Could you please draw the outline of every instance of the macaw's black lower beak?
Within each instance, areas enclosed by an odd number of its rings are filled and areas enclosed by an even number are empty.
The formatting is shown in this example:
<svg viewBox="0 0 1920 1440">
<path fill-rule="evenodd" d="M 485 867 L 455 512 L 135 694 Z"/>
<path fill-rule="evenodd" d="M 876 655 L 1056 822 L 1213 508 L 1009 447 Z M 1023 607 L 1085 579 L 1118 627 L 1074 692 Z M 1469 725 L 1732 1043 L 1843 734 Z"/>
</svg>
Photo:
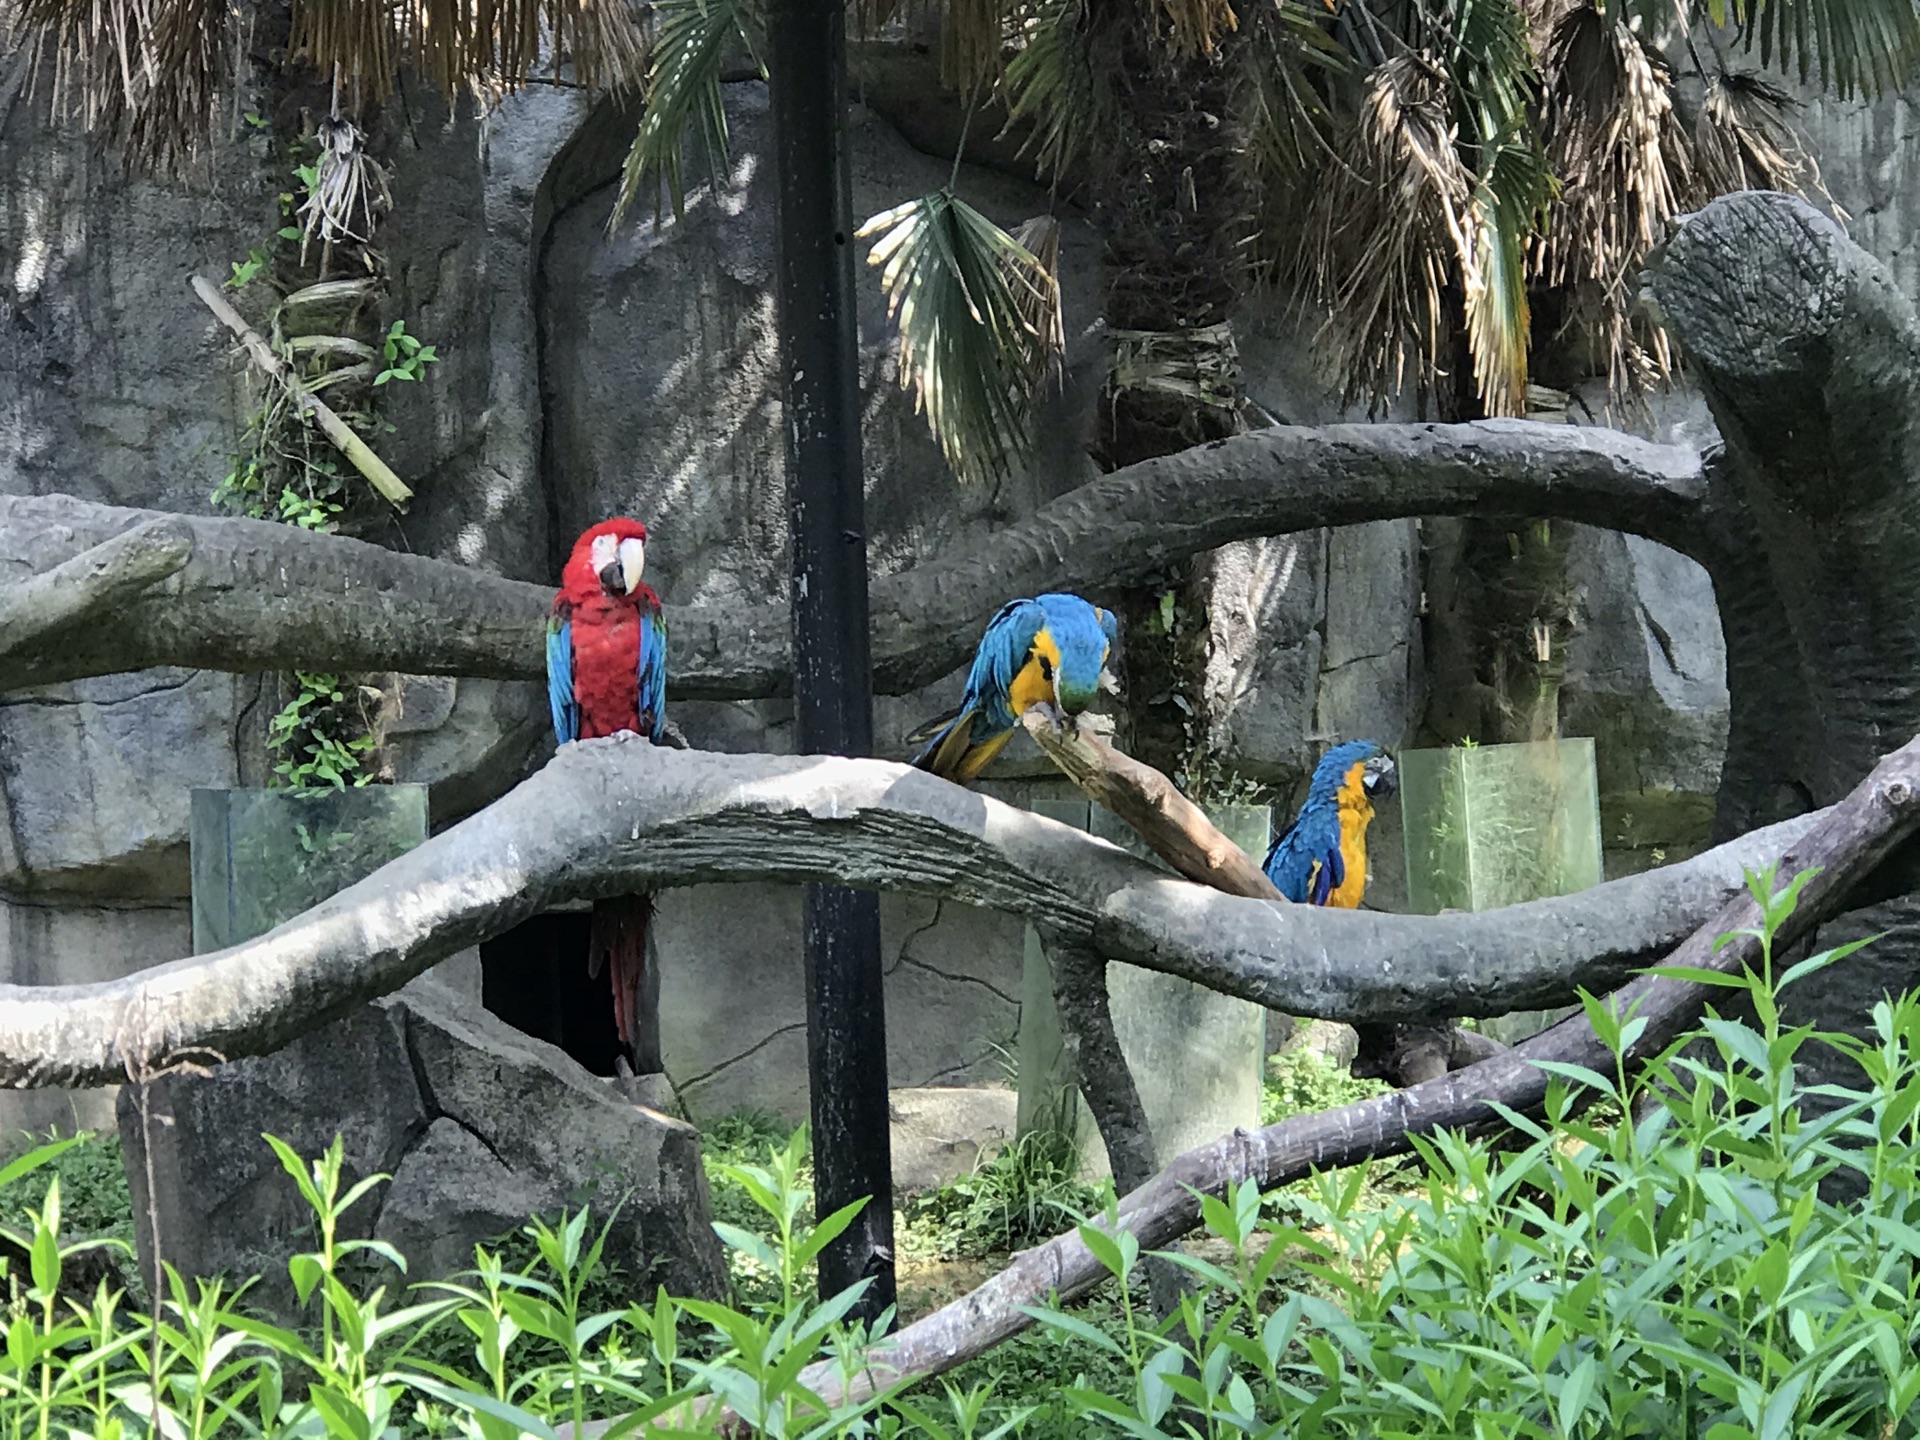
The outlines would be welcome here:
<svg viewBox="0 0 1920 1440">
<path fill-rule="evenodd" d="M 621 564 L 617 558 L 599 571 L 598 577 L 604 589 L 610 594 L 620 596 L 626 593 L 625 579 Z"/>
<path fill-rule="evenodd" d="M 1376 801 L 1390 799 L 1397 791 L 1397 769 L 1392 760 L 1385 756 L 1375 756 L 1366 762 L 1363 772 L 1362 787 L 1369 799 Z"/>
</svg>

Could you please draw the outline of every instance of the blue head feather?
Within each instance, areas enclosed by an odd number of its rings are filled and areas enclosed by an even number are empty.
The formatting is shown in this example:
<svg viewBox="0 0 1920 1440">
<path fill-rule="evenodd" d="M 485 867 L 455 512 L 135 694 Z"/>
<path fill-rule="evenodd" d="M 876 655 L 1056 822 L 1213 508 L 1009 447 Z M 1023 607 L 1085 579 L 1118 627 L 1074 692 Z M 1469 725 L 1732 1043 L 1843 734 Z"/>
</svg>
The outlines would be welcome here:
<svg viewBox="0 0 1920 1440">
<path fill-rule="evenodd" d="M 1381 753 L 1379 745 L 1369 740 L 1356 740 L 1343 743 L 1332 748 L 1323 756 L 1315 769 L 1310 786 L 1308 804 L 1318 800 L 1333 801 L 1349 769 Z"/>
<path fill-rule="evenodd" d="M 1088 708 L 1097 696 L 1099 681 L 1109 645 L 1117 634 L 1117 623 L 1112 615 L 1073 594 L 1051 593 L 1037 597 L 1045 628 L 1060 653 L 1055 685 L 1062 708 L 1072 715 Z"/>
</svg>

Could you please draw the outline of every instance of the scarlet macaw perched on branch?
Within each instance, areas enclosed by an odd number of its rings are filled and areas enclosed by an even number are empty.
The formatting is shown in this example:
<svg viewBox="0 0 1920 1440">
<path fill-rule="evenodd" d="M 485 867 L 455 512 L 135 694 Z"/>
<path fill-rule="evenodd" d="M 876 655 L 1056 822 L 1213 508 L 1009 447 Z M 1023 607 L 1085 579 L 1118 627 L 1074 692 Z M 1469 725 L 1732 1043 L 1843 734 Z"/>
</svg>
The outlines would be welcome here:
<svg viewBox="0 0 1920 1440">
<path fill-rule="evenodd" d="M 969 784 L 1005 745 L 1020 717 L 1030 706 L 1049 700 L 1068 716 L 1083 712 L 1094 700 L 1110 649 L 1117 639 L 1116 617 L 1073 594 L 1051 593 L 1007 603 L 990 621 L 978 647 L 958 709 L 927 723 L 907 737 L 909 743 L 925 742 L 912 764 L 961 785 Z"/>
<path fill-rule="evenodd" d="M 660 599 L 642 579 L 647 528 L 636 520 L 614 517 L 590 528 L 577 539 L 564 569 L 549 619 L 546 651 L 552 721 L 557 743 L 608 737 L 623 739 L 643 735 L 658 745 L 665 735 L 666 635 Z M 648 955 L 653 902 L 647 894 L 595 902 L 590 927 L 590 975 L 605 965 L 610 973 L 617 1033 L 636 1074 L 652 1074 L 663 1070 L 658 1015 L 658 974 Z"/>
<path fill-rule="evenodd" d="M 1337 745 L 1325 754 L 1315 769 L 1307 798 L 1294 822 L 1273 842 L 1263 866 L 1268 877 L 1289 901 L 1341 908 L 1358 908 L 1367 877 L 1366 830 L 1374 814 L 1373 801 L 1391 798 L 1398 783 L 1394 763 L 1375 742 L 1362 740 Z"/>
</svg>

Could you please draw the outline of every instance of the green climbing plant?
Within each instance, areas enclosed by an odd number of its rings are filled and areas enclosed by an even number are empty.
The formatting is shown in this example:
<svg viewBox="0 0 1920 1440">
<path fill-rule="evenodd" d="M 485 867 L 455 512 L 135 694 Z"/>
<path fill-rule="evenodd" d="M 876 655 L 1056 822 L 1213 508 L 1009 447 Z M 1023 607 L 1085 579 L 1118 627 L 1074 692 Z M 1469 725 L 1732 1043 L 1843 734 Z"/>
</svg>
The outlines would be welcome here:
<svg viewBox="0 0 1920 1440">
<path fill-rule="evenodd" d="M 331 787 L 337 789 L 367 785 L 376 777 L 367 762 L 378 746 L 374 727 L 381 693 L 376 687 L 353 685 L 332 674 L 295 671 L 291 677 L 296 693 L 269 720 L 268 743 L 278 784 L 292 788 Z"/>
</svg>

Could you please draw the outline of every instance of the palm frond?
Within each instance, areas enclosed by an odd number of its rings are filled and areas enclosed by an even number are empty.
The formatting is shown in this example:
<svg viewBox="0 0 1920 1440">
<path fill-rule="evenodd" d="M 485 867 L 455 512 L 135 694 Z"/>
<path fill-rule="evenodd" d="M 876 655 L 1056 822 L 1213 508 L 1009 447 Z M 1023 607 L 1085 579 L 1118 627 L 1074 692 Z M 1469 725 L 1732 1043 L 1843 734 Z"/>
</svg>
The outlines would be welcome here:
<svg viewBox="0 0 1920 1440">
<path fill-rule="evenodd" d="M 1435 372 L 1451 324 L 1446 295 L 1454 279 L 1454 256 L 1472 253 L 1466 225 L 1477 180 L 1460 155 L 1450 79 L 1430 57 L 1403 52 L 1365 75 L 1356 114 L 1337 136 L 1334 153 L 1316 162 L 1300 192 L 1306 213 L 1277 256 L 1277 280 L 1293 284 L 1328 313 L 1322 338 L 1332 343 L 1346 377 L 1346 397 L 1379 402 L 1399 392 L 1410 379 L 1424 381 Z"/>
<path fill-rule="evenodd" d="M 1816 162 L 1789 118 L 1797 103 L 1790 95 L 1752 74 L 1721 72 L 1710 79 L 1693 131 L 1695 183 L 1691 195 L 1695 205 L 1740 189 L 1768 189 L 1821 197 L 1830 203 Z"/>
<path fill-rule="evenodd" d="M 1544 167 L 1533 163 L 1538 157 L 1515 148 L 1502 154 L 1505 161 L 1477 190 L 1470 209 L 1471 251 L 1461 256 L 1466 327 L 1478 394 L 1488 416 L 1524 416 L 1527 391 L 1530 332 L 1526 255 L 1543 194 Z"/>
<path fill-rule="evenodd" d="M 993 82 L 1002 72 L 1005 62 L 1011 6 L 1003 0 L 943 0 L 940 55 L 942 81 L 948 86 L 963 93 Z"/>
<path fill-rule="evenodd" d="M 43 86 L 57 115 L 78 121 L 86 131 L 125 149 L 131 159 L 161 167 L 177 167 L 216 124 L 220 88 L 244 61 L 241 31 L 228 0 L 22 0 L 0 7 L 0 44 L 7 52 L 31 54 L 35 87 Z"/>
<path fill-rule="evenodd" d="M 1671 355 L 1663 331 L 1634 315 L 1634 276 L 1690 190 L 1692 177 L 1686 138 L 1673 104 L 1671 77 L 1661 56 L 1649 50 L 1629 25 L 1585 0 L 1574 0 L 1551 17 L 1544 49 L 1542 127 L 1547 159 L 1561 183 L 1532 257 L 1537 279 L 1580 297 L 1582 319 L 1592 325 L 1614 395 L 1628 396 L 1671 371 Z"/>
<path fill-rule="evenodd" d="M 1903 83 L 1920 61 L 1920 11 L 1908 0 L 1731 0 L 1731 17 L 1749 51 L 1757 45 L 1763 66 L 1796 70 L 1803 85 L 1817 72 L 1821 87 L 1848 99 L 1857 93 L 1875 94 Z M 1727 23 L 1728 0 L 1708 0 L 1707 11 L 1716 24 Z"/>
<path fill-rule="evenodd" d="M 125 148 L 132 161 L 165 167 L 178 165 L 209 136 L 220 117 L 216 96 L 247 68 L 248 12 L 230 0 L 17 0 L 0 8 L 0 29 L 9 48 L 49 56 L 54 71 L 49 89 L 59 113 L 77 117 L 88 130 Z M 363 98 L 377 102 L 391 92 L 398 69 L 411 67 L 451 94 L 478 83 L 507 89 L 519 85 L 545 54 L 567 58 L 581 83 L 619 87 L 637 80 L 645 61 L 645 36 L 623 0 L 494 0 L 477 6 L 461 0 L 292 0 L 287 50 L 324 74 L 337 69 Z"/>
<path fill-rule="evenodd" d="M 645 80 L 645 109 L 624 163 L 610 228 L 618 225 L 641 194 L 651 192 L 656 225 L 662 217 L 662 190 L 677 219 L 685 213 L 684 159 L 689 137 L 697 132 L 712 181 L 717 188 L 730 170 L 730 147 L 722 84 L 724 62 L 732 46 L 742 46 L 753 54 L 753 19 L 744 0 L 653 0 L 652 42 Z"/>
<path fill-rule="evenodd" d="M 1032 152 L 1041 175 L 1057 177 L 1068 171 L 1083 154 L 1092 138 L 1106 129 L 1114 106 L 1109 75 L 1092 61 L 1085 42 L 1084 0 L 1041 0 L 1021 31 L 1021 46 L 1009 61 L 999 85 L 1009 116 L 1003 134 L 1025 121 L 1033 127 L 1020 153 Z"/>
<path fill-rule="evenodd" d="M 1301 223 L 1308 210 L 1302 199 L 1310 195 L 1321 169 L 1332 156 L 1335 115 L 1324 91 L 1349 79 L 1356 70 L 1351 56 L 1324 28 L 1325 13 L 1317 16 L 1300 0 L 1279 0 L 1271 10 L 1261 10 L 1249 29 L 1244 89 L 1247 123 L 1246 162 L 1259 225 L 1254 237 L 1252 274 L 1257 282 L 1271 283 L 1288 269 L 1288 259 L 1301 243 Z"/>
<path fill-rule="evenodd" d="M 396 72 L 403 66 L 425 75 L 449 95 L 481 77 L 508 89 L 518 86 L 546 54 L 570 59 L 576 78 L 583 84 L 622 87 L 637 82 L 645 63 L 645 36 L 622 0 L 500 0 L 475 6 L 459 0 L 293 0 L 291 45 L 324 73 L 336 65 L 374 100 L 389 94 Z"/>
<path fill-rule="evenodd" d="M 1160 7 L 1166 18 L 1175 52 L 1179 54 L 1211 53 L 1218 37 L 1237 28 L 1239 19 L 1228 0 L 1160 0 Z"/>
<path fill-rule="evenodd" d="M 877 236 L 868 261 L 882 270 L 882 284 L 898 334 L 901 384 L 910 388 L 950 466 L 963 481 L 997 481 L 1031 450 L 1030 417 L 1034 393 L 1057 349 L 1057 285 L 1044 254 L 1053 250 L 1054 238 L 1032 221 L 1022 230 L 1042 243 L 1040 256 L 949 191 L 940 190 L 873 216 L 857 233 L 862 238 Z"/>
<path fill-rule="evenodd" d="M 1530 106 L 1537 78 L 1528 14 L 1513 0 L 1453 0 L 1442 27 L 1449 43 L 1446 69 L 1457 92 L 1464 148 L 1478 174 L 1468 224 L 1470 236 L 1457 252 L 1463 281 L 1467 335 L 1480 400 L 1490 415 L 1524 414 L 1530 322 L 1526 289 L 1525 253 L 1553 192 L 1553 176 L 1539 147 Z"/>
</svg>

